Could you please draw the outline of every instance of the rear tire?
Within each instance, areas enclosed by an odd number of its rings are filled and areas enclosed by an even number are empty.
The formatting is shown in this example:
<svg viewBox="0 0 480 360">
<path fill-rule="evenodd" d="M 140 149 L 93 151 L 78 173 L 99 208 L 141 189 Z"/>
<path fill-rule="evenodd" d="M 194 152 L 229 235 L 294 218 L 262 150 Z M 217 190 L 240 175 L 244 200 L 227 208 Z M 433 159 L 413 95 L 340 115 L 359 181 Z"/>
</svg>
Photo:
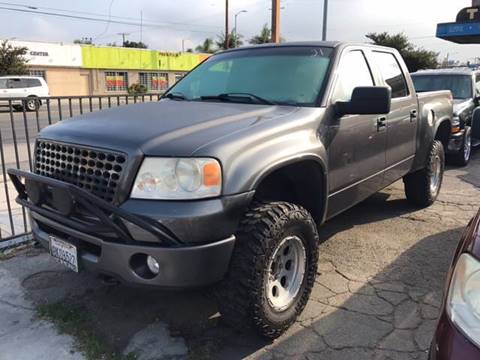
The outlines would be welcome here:
<svg viewBox="0 0 480 360">
<path fill-rule="evenodd" d="M 447 162 L 454 165 L 461 166 L 465 166 L 469 163 L 471 155 L 472 147 L 471 148 L 472 142 L 472 129 L 467 125 L 465 128 L 461 149 L 457 153 L 451 154 L 447 154 Z"/>
<path fill-rule="evenodd" d="M 436 140 L 432 143 L 425 168 L 422 169 L 407 175 L 403 178 L 407 200 L 413 205 L 421 207 L 427 207 L 433 204 L 437 198 L 440 191 L 443 180 L 444 169 L 445 165 L 445 159 L 444 148 L 442 144 L 439 140 Z"/>
<path fill-rule="evenodd" d="M 237 234 L 237 239 L 228 274 L 216 290 L 218 305 L 224 321 L 229 325 L 241 331 L 255 330 L 263 336 L 273 339 L 278 337 L 292 325 L 307 303 L 313 286 L 317 270 L 319 238 L 314 220 L 306 210 L 296 205 L 284 202 L 272 202 L 268 203 L 255 203 L 244 216 Z"/>
</svg>

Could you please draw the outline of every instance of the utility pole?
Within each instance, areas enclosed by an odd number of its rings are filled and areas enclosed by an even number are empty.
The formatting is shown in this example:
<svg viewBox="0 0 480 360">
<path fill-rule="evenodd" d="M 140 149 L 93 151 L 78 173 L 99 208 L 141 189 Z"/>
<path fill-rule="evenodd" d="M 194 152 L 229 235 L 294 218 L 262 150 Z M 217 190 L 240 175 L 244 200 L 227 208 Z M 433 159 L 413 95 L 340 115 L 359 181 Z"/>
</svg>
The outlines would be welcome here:
<svg viewBox="0 0 480 360">
<path fill-rule="evenodd" d="M 326 41 L 327 39 L 327 34 L 328 16 L 328 0 L 324 0 L 323 20 L 323 26 L 322 37 L 322 41 Z"/>
<path fill-rule="evenodd" d="M 122 36 L 122 46 L 124 45 L 126 40 L 126 36 L 131 35 L 128 33 L 122 32 L 124 33 L 119 33 L 117 34 Z"/>
<path fill-rule="evenodd" d="M 229 47 L 229 4 L 228 0 L 224 0 L 226 1 L 225 6 L 225 41 L 224 48 L 226 51 Z"/>
<path fill-rule="evenodd" d="M 280 0 L 272 0 L 272 42 L 275 43 L 279 43 L 280 41 Z"/>
<path fill-rule="evenodd" d="M 143 40 L 143 11 L 140 11 L 140 42 L 144 41 Z"/>
</svg>

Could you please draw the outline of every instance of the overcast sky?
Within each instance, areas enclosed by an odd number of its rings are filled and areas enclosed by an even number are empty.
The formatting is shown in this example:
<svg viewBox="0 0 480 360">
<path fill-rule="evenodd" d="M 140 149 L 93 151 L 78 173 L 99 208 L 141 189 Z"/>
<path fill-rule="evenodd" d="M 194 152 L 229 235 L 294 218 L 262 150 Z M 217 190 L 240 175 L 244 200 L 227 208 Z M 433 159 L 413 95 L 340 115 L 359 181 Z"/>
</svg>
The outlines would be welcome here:
<svg viewBox="0 0 480 360">
<path fill-rule="evenodd" d="M 107 18 L 110 10 L 110 19 L 138 23 L 143 11 L 143 40 L 151 48 L 172 51 L 180 50 L 184 39 L 186 48 L 195 47 L 206 37 L 215 37 L 224 29 L 224 0 L 46 0 L 7 0 L 0 3 L 0 37 L 55 42 L 72 42 L 75 38 L 92 37 L 96 43 L 121 42 L 120 32 L 130 33 L 127 39 L 138 41 L 141 33 L 139 26 L 61 18 L 43 15 L 10 11 L 2 8 L 14 6 L 7 3 L 25 6 L 14 8 L 28 10 L 27 6 L 37 7 L 34 11 L 57 12 L 79 16 Z M 465 60 L 480 56 L 480 45 L 458 45 L 435 38 L 436 24 L 440 22 L 452 22 L 461 8 L 471 5 L 471 0 L 329 0 L 330 6 L 329 13 L 328 40 L 366 41 L 364 35 L 369 32 L 404 32 L 419 46 L 440 52 L 443 58 L 448 52 L 451 58 Z M 282 0 L 281 32 L 283 37 L 289 41 L 321 39 L 323 0 Z M 247 39 L 258 32 L 265 23 L 270 24 L 270 0 L 230 0 L 231 22 L 233 27 L 233 14 L 241 10 L 249 11 L 238 16 L 239 31 Z"/>
</svg>

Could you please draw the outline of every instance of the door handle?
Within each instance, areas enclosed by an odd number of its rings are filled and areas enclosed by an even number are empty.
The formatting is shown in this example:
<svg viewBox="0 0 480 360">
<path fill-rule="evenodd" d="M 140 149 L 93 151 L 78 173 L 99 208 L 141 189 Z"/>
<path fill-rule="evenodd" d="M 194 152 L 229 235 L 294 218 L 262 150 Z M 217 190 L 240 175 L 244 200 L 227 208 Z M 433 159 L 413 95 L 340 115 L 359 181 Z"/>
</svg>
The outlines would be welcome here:
<svg viewBox="0 0 480 360">
<path fill-rule="evenodd" d="M 386 128 L 387 124 L 386 123 L 387 118 L 385 117 L 381 117 L 377 118 L 377 131 L 381 131 L 381 129 Z"/>
<path fill-rule="evenodd" d="M 410 122 L 412 122 L 416 120 L 417 118 L 417 110 L 411 110 L 410 113 Z"/>
</svg>

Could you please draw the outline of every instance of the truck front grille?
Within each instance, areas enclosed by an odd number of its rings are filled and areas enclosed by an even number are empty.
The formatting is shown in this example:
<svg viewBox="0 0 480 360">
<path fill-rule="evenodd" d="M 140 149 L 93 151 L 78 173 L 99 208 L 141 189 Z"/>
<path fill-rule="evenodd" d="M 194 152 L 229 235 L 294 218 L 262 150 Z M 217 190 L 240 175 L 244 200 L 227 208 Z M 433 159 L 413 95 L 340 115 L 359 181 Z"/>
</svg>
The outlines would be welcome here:
<svg viewBox="0 0 480 360">
<path fill-rule="evenodd" d="M 74 145 L 42 140 L 37 140 L 35 156 L 35 173 L 44 176 L 52 178 L 72 184 L 89 191 L 100 198 L 108 202 L 112 202 L 118 189 L 119 181 L 127 159 L 126 155 L 120 153 L 85 147 Z"/>
</svg>

